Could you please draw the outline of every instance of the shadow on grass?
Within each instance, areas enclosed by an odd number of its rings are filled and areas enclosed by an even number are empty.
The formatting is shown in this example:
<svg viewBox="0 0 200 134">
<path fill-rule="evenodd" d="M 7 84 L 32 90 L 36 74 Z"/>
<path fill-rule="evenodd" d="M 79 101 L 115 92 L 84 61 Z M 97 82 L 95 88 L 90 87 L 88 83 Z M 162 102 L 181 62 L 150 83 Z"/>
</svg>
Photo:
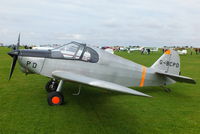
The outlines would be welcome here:
<svg viewBox="0 0 200 134">
<path fill-rule="evenodd" d="M 94 132 L 99 133 L 109 133 L 111 132 L 116 134 L 125 133 L 139 133 L 143 132 L 143 129 L 146 128 L 151 133 L 153 133 L 157 130 L 148 125 L 152 115 L 147 114 L 149 113 L 150 107 L 154 107 L 153 112 L 158 107 L 161 102 L 166 102 L 162 104 L 167 107 L 171 107 L 168 105 L 174 101 L 179 100 L 190 98 L 190 97 L 181 92 L 177 89 L 179 85 L 170 86 L 173 92 L 168 93 L 164 91 L 161 87 L 155 87 L 133 88 L 139 91 L 153 96 L 153 99 L 149 98 L 144 98 L 106 90 L 87 86 L 83 85 L 80 95 L 76 96 L 72 95 L 77 88 L 78 88 L 78 84 L 70 83 L 65 83 L 63 87 L 63 93 L 66 102 L 64 106 L 58 107 L 46 107 L 60 114 L 57 114 L 59 117 L 62 112 L 62 119 L 67 118 L 62 122 L 69 125 L 71 121 L 78 123 L 76 124 L 81 126 L 77 127 L 80 128 L 82 133 L 94 133 Z M 74 131 L 76 129 L 75 125 L 72 130 Z M 69 116 L 73 116 L 70 121 Z M 146 124 L 148 127 L 142 127 Z"/>
<path fill-rule="evenodd" d="M 73 91 L 73 88 L 77 88 L 78 86 L 76 85 L 66 84 L 65 83 L 64 88 L 68 90 L 63 91 L 63 93 L 67 101 L 64 106 L 68 107 L 69 105 L 74 104 L 72 105 L 77 105 L 81 108 L 79 112 L 84 113 L 86 113 L 86 117 L 84 122 L 93 122 L 93 124 L 98 124 L 98 129 L 100 129 L 100 131 L 104 133 L 108 133 L 112 131 L 112 133 L 137 133 L 137 128 L 143 126 L 139 124 L 138 119 L 133 110 L 138 108 L 136 107 L 131 106 L 131 111 L 133 112 L 130 112 L 130 104 L 128 107 L 125 102 L 125 104 L 121 103 L 117 100 L 116 99 L 121 97 L 122 96 L 124 97 L 122 93 L 114 92 L 100 89 L 92 87 L 84 86 L 82 87 L 81 94 L 78 96 L 74 96 L 72 95 Z"/>
<path fill-rule="evenodd" d="M 164 88 L 159 86 L 155 87 L 149 87 L 135 88 L 136 90 L 144 93 L 150 95 L 152 94 L 157 96 L 161 95 L 162 96 L 164 95 L 169 96 L 175 98 L 182 98 L 186 99 L 187 98 L 191 98 L 191 96 L 189 96 L 183 93 L 184 92 L 177 91 L 178 88 L 182 88 L 177 85 L 175 83 L 174 85 L 166 86 L 165 87 L 170 89 L 169 93 L 167 90 L 166 92 Z"/>
</svg>

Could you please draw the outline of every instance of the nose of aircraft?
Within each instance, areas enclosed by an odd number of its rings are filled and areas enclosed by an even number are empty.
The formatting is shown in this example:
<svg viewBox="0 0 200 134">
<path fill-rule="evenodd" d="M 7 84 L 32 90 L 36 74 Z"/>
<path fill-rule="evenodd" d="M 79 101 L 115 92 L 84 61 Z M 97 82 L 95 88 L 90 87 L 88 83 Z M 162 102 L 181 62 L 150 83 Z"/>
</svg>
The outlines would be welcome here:
<svg viewBox="0 0 200 134">
<path fill-rule="evenodd" d="M 8 56 L 9 55 L 12 57 L 20 55 L 19 54 L 19 50 L 14 50 L 10 52 L 8 52 Z"/>
</svg>

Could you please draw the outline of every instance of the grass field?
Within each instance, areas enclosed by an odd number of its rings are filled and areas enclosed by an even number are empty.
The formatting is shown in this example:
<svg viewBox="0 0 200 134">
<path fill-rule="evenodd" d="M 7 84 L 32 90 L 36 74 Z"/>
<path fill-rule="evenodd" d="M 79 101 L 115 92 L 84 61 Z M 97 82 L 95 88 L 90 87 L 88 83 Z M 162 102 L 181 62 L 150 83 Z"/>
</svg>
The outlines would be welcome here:
<svg viewBox="0 0 200 134">
<path fill-rule="evenodd" d="M 162 88 L 158 87 L 135 88 L 138 90 L 154 97 L 152 98 L 148 98 L 140 97 L 108 91 L 90 87 L 84 86 L 79 96 L 73 96 L 72 94 L 77 87 L 77 86 L 70 83 L 65 83 L 63 92 L 65 97 L 66 104 L 61 106 L 49 106 L 46 101 L 47 95 L 44 87 L 48 79 L 42 76 L 36 75 L 30 75 L 26 76 L 20 72 L 18 64 L 11 81 L 8 81 L 9 69 L 10 71 L 11 58 L 5 53 L 11 50 L 0 46 L 0 130 L 0 134 L 135 134 L 168 134 L 172 133 L 177 134 L 200 134 L 200 55 L 193 55 L 181 56 L 181 67 L 182 75 L 188 76 L 193 78 L 197 81 L 197 85 L 178 83 L 168 86 L 173 90 L 170 93 L 164 92 Z M 118 52 L 116 54 L 144 65 L 149 66 L 153 64 L 161 55 L 161 53 L 154 53 L 150 55 L 141 55 L 136 52 L 129 54 L 125 52 Z"/>
</svg>

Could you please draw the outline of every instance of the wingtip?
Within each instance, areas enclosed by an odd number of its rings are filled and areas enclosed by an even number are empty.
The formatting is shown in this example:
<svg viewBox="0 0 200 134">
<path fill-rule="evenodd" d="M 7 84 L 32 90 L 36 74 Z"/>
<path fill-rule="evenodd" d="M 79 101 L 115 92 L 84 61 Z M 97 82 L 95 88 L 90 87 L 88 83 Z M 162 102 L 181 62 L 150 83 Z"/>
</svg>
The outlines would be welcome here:
<svg viewBox="0 0 200 134">
<path fill-rule="evenodd" d="M 126 92 L 137 96 L 148 97 L 153 97 L 151 96 L 136 90 L 132 89 L 132 91 L 130 92 Z"/>
<path fill-rule="evenodd" d="M 149 95 L 144 93 L 142 93 L 140 92 L 140 94 L 137 94 L 138 95 L 143 97 L 150 97 L 151 98 L 152 96 Z M 136 95 L 136 94 L 135 95 Z"/>
<path fill-rule="evenodd" d="M 146 94 L 142 96 L 146 97 L 152 98 L 152 96 Z"/>
<path fill-rule="evenodd" d="M 152 98 L 153 96 L 148 95 L 147 97 L 148 97 Z"/>
</svg>

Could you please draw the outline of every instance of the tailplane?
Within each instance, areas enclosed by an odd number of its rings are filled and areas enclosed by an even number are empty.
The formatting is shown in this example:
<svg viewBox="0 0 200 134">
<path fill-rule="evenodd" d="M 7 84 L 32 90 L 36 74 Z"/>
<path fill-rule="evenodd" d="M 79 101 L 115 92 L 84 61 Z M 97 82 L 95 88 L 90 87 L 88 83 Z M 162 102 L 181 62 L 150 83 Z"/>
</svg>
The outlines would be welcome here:
<svg viewBox="0 0 200 134">
<path fill-rule="evenodd" d="M 178 82 L 190 83 L 191 84 L 196 84 L 196 81 L 189 77 L 177 75 L 173 74 L 167 73 L 156 72 L 156 74 L 165 76 L 170 78 Z"/>
</svg>

